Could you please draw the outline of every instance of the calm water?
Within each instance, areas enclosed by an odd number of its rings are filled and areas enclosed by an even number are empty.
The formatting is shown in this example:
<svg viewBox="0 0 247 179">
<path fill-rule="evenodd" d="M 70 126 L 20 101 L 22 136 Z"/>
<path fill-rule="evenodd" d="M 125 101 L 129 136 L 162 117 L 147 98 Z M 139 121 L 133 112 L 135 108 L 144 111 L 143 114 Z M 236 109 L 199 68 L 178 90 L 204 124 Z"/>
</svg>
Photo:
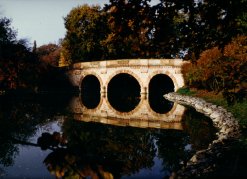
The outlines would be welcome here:
<svg viewBox="0 0 247 179">
<path fill-rule="evenodd" d="M 184 164 L 197 150 L 205 148 L 215 137 L 214 135 L 216 131 L 209 119 L 191 109 L 186 109 L 181 123 L 183 127 L 179 130 L 172 129 L 142 128 L 123 126 L 117 126 L 92 122 L 83 122 L 75 119 L 71 109 L 69 108 L 70 98 L 65 95 L 60 96 L 54 95 L 32 96 L 5 98 L 1 96 L 0 107 L 0 178 L 54 178 L 58 177 L 69 178 L 92 178 L 96 176 L 101 176 L 119 178 L 164 178 L 169 176 L 184 165 Z M 168 106 L 173 105 L 169 103 Z"/>
</svg>

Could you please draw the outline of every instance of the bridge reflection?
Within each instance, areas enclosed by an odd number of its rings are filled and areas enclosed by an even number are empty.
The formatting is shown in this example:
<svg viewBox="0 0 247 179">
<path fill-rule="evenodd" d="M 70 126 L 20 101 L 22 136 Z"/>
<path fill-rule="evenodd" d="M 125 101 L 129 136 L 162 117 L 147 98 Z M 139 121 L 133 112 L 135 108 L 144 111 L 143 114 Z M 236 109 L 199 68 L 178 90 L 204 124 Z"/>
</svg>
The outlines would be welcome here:
<svg viewBox="0 0 247 179">
<path fill-rule="evenodd" d="M 174 103 L 170 110 L 163 114 L 155 112 L 150 106 L 149 101 L 145 95 L 141 95 L 140 103 L 134 109 L 129 112 L 122 112 L 118 111 L 111 106 L 106 96 L 106 94 L 102 94 L 99 105 L 93 109 L 88 109 L 82 102 L 80 96 L 74 97 L 71 101 L 70 107 L 70 111 L 74 114 L 74 118 L 81 121 L 90 122 L 97 122 L 106 124 L 110 124 L 120 126 L 128 126 L 144 128 L 154 128 L 171 129 L 175 129 L 182 130 L 182 122 L 181 124 L 182 117 L 185 111 L 185 107 L 176 103 Z"/>
</svg>

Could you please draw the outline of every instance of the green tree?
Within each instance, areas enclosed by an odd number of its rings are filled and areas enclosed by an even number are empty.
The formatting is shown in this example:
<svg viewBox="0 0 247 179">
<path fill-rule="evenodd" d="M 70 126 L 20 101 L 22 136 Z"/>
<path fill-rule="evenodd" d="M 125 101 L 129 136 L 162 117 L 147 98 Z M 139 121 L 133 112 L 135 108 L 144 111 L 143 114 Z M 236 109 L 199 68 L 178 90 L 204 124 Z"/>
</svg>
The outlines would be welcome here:
<svg viewBox="0 0 247 179">
<path fill-rule="evenodd" d="M 246 15 L 247 1 L 245 0 L 234 1 L 228 0 L 224 1 L 218 0 L 207 0 L 203 1 L 190 1 L 186 6 L 186 2 L 181 10 L 187 17 L 181 25 L 180 29 L 182 33 L 180 43 L 182 43 L 184 49 L 189 49 L 188 57 L 193 60 L 197 60 L 201 52 L 207 49 L 217 46 L 223 48 L 226 44 L 230 42 L 232 38 L 238 35 L 245 35 L 247 31 L 246 30 Z"/>
<path fill-rule="evenodd" d="M 1 50 L 2 45 L 5 44 L 12 43 L 16 42 L 16 31 L 14 30 L 10 27 L 11 23 L 11 20 L 5 17 L 4 17 L 0 19 L 0 50 Z M 0 51 L 0 55 L 1 55 L 1 51 Z"/>
<path fill-rule="evenodd" d="M 161 0 L 160 3 L 153 7 L 152 6 L 153 26 L 153 33 L 152 46 L 154 53 L 155 51 L 154 57 L 159 58 L 169 58 L 178 56 L 181 49 L 180 40 L 180 32 L 179 25 L 183 22 L 186 17 L 181 11 L 182 6 L 180 1 L 168 0 Z"/>
<path fill-rule="evenodd" d="M 67 32 L 64 40 L 62 44 L 65 52 L 63 53 L 65 57 L 69 61 L 77 62 L 78 61 L 84 61 L 101 60 L 104 55 L 104 50 L 100 42 L 104 39 L 107 33 L 107 24 L 105 18 L 104 12 L 102 12 L 99 6 L 94 6 L 82 5 L 84 6 L 79 6 L 71 10 L 71 12 L 65 18 L 65 25 Z"/>
<path fill-rule="evenodd" d="M 34 70 L 38 67 L 36 66 L 38 62 L 34 55 L 23 45 L 17 42 L 16 44 L 5 44 L 1 47 L 3 51 L 2 52 L 0 59 L 0 73 L 2 77 L 0 83 L 0 87 L 4 89 L 8 89 L 25 88 L 29 85 L 29 87 L 34 86 L 35 86 L 36 82 L 35 78 L 37 77 L 37 72 Z"/>
<path fill-rule="evenodd" d="M 110 32 L 107 37 L 102 43 L 107 47 L 108 54 L 108 58 L 112 59 L 121 58 L 134 58 L 149 57 L 153 51 L 150 47 L 151 43 L 150 39 L 152 38 L 152 31 L 151 33 L 153 27 L 152 22 L 151 6 L 148 4 L 149 0 L 139 0 L 135 1 L 131 0 L 130 1 L 120 0 L 111 0 L 109 5 L 105 6 L 105 11 L 108 12 L 108 23 L 110 30 Z"/>
<path fill-rule="evenodd" d="M 247 16 L 245 10 L 247 7 L 247 0 L 232 1 L 210 0 L 201 1 L 193 0 L 161 0 L 156 6 L 150 6 L 150 0 L 110 0 L 109 4 L 105 6 L 103 10 L 96 6 L 90 7 L 86 5 L 75 8 L 70 13 L 65 19 L 65 25 L 67 29 L 67 33 L 63 43 L 64 50 L 63 53 L 68 62 L 87 61 L 105 59 L 134 58 L 170 58 L 183 57 L 183 52 L 188 52 L 186 58 L 195 62 L 199 57 L 200 53 L 207 49 L 217 46 L 221 49 L 234 37 L 238 35 L 246 35 L 247 29 Z"/>
<path fill-rule="evenodd" d="M 17 40 L 16 37 L 16 31 L 11 28 L 11 20 L 5 17 L 0 19 L 0 88 L 5 89 L 14 89 L 18 87 L 24 87 L 27 85 L 27 81 L 35 75 L 29 76 L 28 74 L 30 69 L 33 69 L 32 65 L 33 66 L 36 60 L 32 61 L 31 58 L 33 57 L 29 50 L 26 46 L 26 40 Z M 29 66 L 28 67 L 26 71 L 24 70 L 27 66 Z"/>
</svg>

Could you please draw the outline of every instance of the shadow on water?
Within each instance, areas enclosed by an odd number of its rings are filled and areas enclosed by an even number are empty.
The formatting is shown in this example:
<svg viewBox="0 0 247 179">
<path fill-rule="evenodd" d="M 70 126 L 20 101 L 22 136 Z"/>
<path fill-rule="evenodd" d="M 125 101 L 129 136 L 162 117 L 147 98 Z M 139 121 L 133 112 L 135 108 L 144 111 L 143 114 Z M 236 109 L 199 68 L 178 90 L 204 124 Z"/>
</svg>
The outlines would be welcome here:
<svg viewBox="0 0 247 179">
<path fill-rule="evenodd" d="M 211 122 L 204 116 L 190 109 L 186 110 L 183 120 L 184 130 L 172 130 L 144 128 L 122 127 L 97 123 L 76 121 L 66 110 L 67 99 L 58 96 L 54 99 L 51 95 L 47 97 L 42 96 L 35 98 L 30 98 L 22 99 L 12 98 L 12 100 L 1 100 L 0 105 L 0 140 L 1 144 L 0 149 L 0 168 L 5 169 L 4 179 L 15 175 L 11 172 L 11 168 L 25 165 L 30 158 L 26 157 L 22 157 L 23 163 L 16 165 L 16 158 L 22 155 L 21 150 L 28 150 L 29 156 L 35 153 L 47 152 L 43 155 L 39 154 L 39 158 L 32 163 L 27 167 L 38 166 L 44 162 L 44 166 L 49 173 L 58 177 L 68 178 L 91 177 L 100 177 L 105 176 L 117 178 L 162 178 L 167 177 L 180 168 L 181 168 L 197 149 L 205 148 L 214 137 L 215 132 Z M 56 122 L 60 115 L 65 116 L 59 122 L 62 128 L 50 130 L 41 134 L 39 131 L 46 131 L 41 126 L 49 126 Z M 32 174 L 33 178 L 43 178 L 42 174 L 35 174 L 33 170 L 29 170 L 27 175 Z M 24 177 L 28 177 L 24 170 L 15 170 L 15 174 Z"/>
</svg>

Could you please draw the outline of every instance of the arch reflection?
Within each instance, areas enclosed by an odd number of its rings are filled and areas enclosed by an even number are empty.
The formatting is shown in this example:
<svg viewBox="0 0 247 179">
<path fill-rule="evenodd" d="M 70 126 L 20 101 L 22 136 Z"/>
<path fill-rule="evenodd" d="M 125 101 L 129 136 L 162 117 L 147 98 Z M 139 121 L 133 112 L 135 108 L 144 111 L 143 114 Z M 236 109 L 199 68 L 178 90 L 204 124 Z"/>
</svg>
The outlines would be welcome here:
<svg viewBox="0 0 247 179">
<path fill-rule="evenodd" d="M 71 102 L 70 109 L 74 114 L 74 118 L 78 120 L 85 121 L 91 121 L 122 126 L 129 126 L 145 128 L 154 128 L 177 129 L 182 129 L 182 123 L 181 125 L 182 116 L 185 110 L 185 107 L 176 103 L 175 102 L 169 112 L 162 114 L 155 112 L 150 106 L 149 101 L 144 94 L 143 94 L 137 107 L 133 110 L 127 113 L 125 112 L 120 112 L 113 109 L 110 104 L 107 98 L 101 98 L 100 105 L 93 109 L 89 109 L 85 108 L 81 101 L 79 97 L 74 97 Z"/>
</svg>

